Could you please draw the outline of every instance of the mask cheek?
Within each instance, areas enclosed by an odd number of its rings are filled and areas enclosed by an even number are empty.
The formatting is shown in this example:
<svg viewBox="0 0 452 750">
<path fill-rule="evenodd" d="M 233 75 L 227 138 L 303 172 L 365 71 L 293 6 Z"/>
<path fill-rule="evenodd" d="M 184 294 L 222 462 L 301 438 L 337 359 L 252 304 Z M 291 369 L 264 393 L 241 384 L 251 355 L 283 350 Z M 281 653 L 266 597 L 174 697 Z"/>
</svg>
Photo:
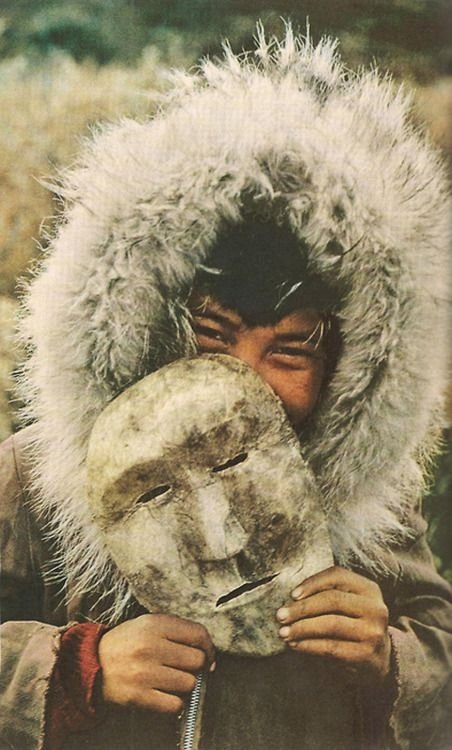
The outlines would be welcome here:
<svg viewBox="0 0 452 750">
<path fill-rule="evenodd" d="M 149 601 L 157 603 L 166 602 L 175 586 L 179 590 L 183 589 L 187 571 L 187 562 L 181 554 L 177 520 L 173 513 L 162 513 L 160 518 L 156 519 L 148 508 L 143 506 L 105 530 L 104 538 L 114 562 L 125 575 L 138 595 L 146 581 L 146 590 L 152 597 Z M 147 600 L 143 605 L 148 606 Z"/>
</svg>

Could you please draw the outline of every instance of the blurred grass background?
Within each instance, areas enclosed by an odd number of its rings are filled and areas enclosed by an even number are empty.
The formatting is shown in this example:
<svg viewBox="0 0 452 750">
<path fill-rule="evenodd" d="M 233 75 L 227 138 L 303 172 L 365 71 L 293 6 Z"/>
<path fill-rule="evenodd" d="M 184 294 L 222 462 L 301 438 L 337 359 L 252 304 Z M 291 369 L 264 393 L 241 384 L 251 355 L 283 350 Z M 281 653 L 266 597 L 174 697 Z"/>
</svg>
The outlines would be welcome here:
<svg viewBox="0 0 452 750">
<path fill-rule="evenodd" d="M 27 277 L 60 208 L 39 181 L 74 161 L 82 140 L 97 121 L 115 119 L 125 114 L 143 118 L 155 110 L 157 93 L 165 87 L 167 68 L 192 66 L 201 56 L 221 54 L 221 40 L 228 36 L 235 50 L 250 49 L 257 19 L 262 19 L 268 33 L 283 34 L 282 17 L 291 19 L 296 29 L 305 31 L 307 18 L 314 41 L 327 32 L 340 38 L 342 55 L 352 69 L 364 64 L 376 64 L 415 91 L 415 117 L 428 127 L 434 140 L 443 148 L 452 175 L 452 0 L 269 0 L 93 0 L 41 0 L 38 4 L 29 0 L 1 0 L 0 11 L 0 270 L 0 440 L 17 428 L 11 394 L 11 372 L 20 354 L 12 345 L 18 278 Z M 449 404 L 443 451 L 425 505 L 430 524 L 430 539 L 439 570 L 452 582 L 452 453 L 451 436 L 452 410 Z"/>
</svg>

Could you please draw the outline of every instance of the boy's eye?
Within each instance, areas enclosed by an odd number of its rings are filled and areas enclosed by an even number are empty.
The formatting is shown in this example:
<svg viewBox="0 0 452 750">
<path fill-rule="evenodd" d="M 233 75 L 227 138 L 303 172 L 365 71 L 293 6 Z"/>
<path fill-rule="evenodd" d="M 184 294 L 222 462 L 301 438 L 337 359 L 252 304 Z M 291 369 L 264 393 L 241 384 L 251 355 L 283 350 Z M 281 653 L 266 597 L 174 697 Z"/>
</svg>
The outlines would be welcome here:
<svg viewBox="0 0 452 750">
<path fill-rule="evenodd" d="M 195 321 L 193 327 L 193 329 L 197 336 L 209 339 L 209 340 L 221 343 L 227 344 L 228 340 L 227 335 L 222 331 L 204 324 L 200 324 Z"/>
<path fill-rule="evenodd" d="M 323 353 L 318 351 L 306 344 L 305 346 L 275 346 L 272 350 L 272 354 L 280 355 L 295 358 L 319 359 L 320 360 L 324 359 Z"/>
<path fill-rule="evenodd" d="M 276 354 L 281 354 L 289 356 L 309 356 L 307 357 L 313 356 L 314 352 L 311 351 L 307 348 L 298 347 L 282 346 L 275 346 L 272 351 Z"/>
</svg>

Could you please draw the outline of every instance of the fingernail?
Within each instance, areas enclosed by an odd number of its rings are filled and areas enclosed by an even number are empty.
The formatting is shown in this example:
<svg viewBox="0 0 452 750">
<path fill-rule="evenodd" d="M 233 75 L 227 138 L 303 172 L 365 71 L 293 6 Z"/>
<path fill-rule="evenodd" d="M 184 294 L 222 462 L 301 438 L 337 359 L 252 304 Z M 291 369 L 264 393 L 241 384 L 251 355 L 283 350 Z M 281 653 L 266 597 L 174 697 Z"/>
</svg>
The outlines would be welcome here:
<svg viewBox="0 0 452 750">
<path fill-rule="evenodd" d="M 300 586 L 299 586 L 293 590 L 291 595 L 293 599 L 298 599 L 302 597 L 303 593 L 303 588 Z"/>
<path fill-rule="evenodd" d="M 210 666 L 209 668 L 209 672 L 211 672 L 215 671 L 216 667 L 216 661 L 213 661 Z"/>
<path fill-rule="evenodd" d="M 290 632 L 290 628 L 286 626 L 279 629 L 279 635 L 283 638 L 287 637 L 288 636 Z"/>
<path fill-rule="evenodd" d="M 287 619 L 289 615 L 289 610 L 284 607 L 277 610 L 276 616 L 278 620 L 283 621 Z"/>
</svg>

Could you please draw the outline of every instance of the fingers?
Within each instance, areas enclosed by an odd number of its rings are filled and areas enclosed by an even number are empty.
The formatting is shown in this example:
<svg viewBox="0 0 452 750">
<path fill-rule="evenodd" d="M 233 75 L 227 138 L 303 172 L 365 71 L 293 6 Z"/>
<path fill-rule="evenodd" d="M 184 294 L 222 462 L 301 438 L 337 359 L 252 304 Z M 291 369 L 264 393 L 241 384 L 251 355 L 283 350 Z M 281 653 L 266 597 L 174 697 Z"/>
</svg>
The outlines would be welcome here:
<svg viewBox="0 0 452 750">
<path fill-rule="evenodd" d="M 371 641 L 349 641 L 324 638 L 316 638 L 289 642 L 288 645 L 293 651 L 318 657 L 328 658 L 356 671 L 366 681 L 383 681 L 389 672 L 390 666 L 391 645 L 389 638 L 382 639 L 377 648 Z"/>
<path fill-rule="evenodd" d="M 215 649 L 213 643 L 206 628 L 200 624 L 175 616 L 154 614 L 156 615 L 143 615 L 142 618 L 153 618 L 148 621 L 154 633 L 159 633 L 170 641 L 202 650 L 206 656 L 208 665 L 214 663 Z"/>
<path fill-rule="evenodd" d="M 326 639 L 315 639 L 292 642 L 288 643 L 292 650 L 302 653 L 310 654 L 329 658 L 347 663 L 351 665 L 356 665 L 362 663 L 367 663 L 371 657 L 370 650 L 367 644 L 359 642 L 355 642 L 343 641 L 325 638 Z"/>
<path fill-rule="evenodd" d="M 165 639 L 163 639 L 153 646 L 153 657 L 165 666 L 175 668 L 195 674 L 206 666 L 207 657 L 204 651 L 200 649 L 173 642 Z"/>
<path fill-rule="evenodd" d="M 99 642 L 98 654 L 102 670 L 102 691 L 105 701 L 125 705 L 134 705 L 159 711 L 172 713 L 180 711 L 182 706 L 181 697 L 191 692 L 195 686 L 197 673 L 208 664 L 213 667 L 214 651 L 211 639 L 206 629 L 200 624 L 167 615 L 144 615 L 135 619 L 126 621 L 103 634 Z"/>
<path fill-rule="evenodd" d="M 285 626 L 280 629 L 280 636 L 287 642 L 302 640 L 319 639 L 335 639 L 347 641 L 354 641 L 358 642 L 372 639 L 372 629 L 367 623 L 356 619 L 334 615 L 323 615 L 318 617 L 301 620 L 295 622 L 289 626 Z"/>
<path fill-rule="evenodd" d="M 151 687 L 148 688 L 142 685 L 138 688 L 130 689 L 128 693 L 128 700 L 123 705 L 131 705 L 146 709 L 148 709 L 162 713 L 180 713 L 184 706 L 184 696 L 178 691 L 168 692 Z"/>
<path fill-rule="evenodd" d="M 333 566 L 318 573 L 306 579 L 292 591 L 292 598 L 296 600 L 302 599 L 325 590 L 333 589 L 337 589 L 344 592 L 362 595 L 366 595 L 372 598 L 381 596 L 380 588 L 377 584 L 361 575 L 354 572 L 337 566 Z"/>
<path fill-rule="evenodd" d="M 179 714 L 182 710 L 184 706 L 184 701 L 181 697 L 156 690 L 152 690 L 145 701 L 141 701 L 136 705 L 141 705 L 141 707 L 156 711 L 160 713 L 168 713 Z"/>
<path fill-rule="evenodd" d="M 343 592 L 336 589 L 332 589 L 315 594 L 305 598 L 290 602 L 284 607 L 278 610 L 277 614 L 277 618 L 280 622 L 289 624 L 300 618 L 307 618 L 329 613 L 343 614 L 349 617 L 360 617 L 360 599 L 357 595 Z"/>
<path fill-rule="evenodd" d="M 313 594 L 308 597 L 290 602 L 284 607 L 280 608 L 277 612 L 277 620 L 286 625 L 300 619 L 314 617 L 324 614 L 335 614 L 342 615 L 352 618 L 375 618 L 385 620 L 387 616 L 387 609 L 382 599 L 372 598 L 365 596 L 341 591 L 336 588 Z"/>
<path fill-rule="evenodd" d="M 336 615 L 323 615 L 320 617 L 316 617 L 305 620 L 300 620 L 294 623 L 290 626 L 284 626 L 279 631 L 282 638 L 287 641 L 316 638 L 331 638 L 340 639 L 346 641 L 359 641 L 363 640 L 362 626 L 360 622 L 348 617 L 339 617 Z"/>
<path fill-rule="evenodd" d="M 336 659 L 357 668 L 365 668 L 380 679 L 385 677 L 389 670 L 390 664 L 391 643 L 387 630 L 389 614 L 379 587 L 375 583 L 356 573 L 337 567 L 332 567 L 308 578 L 292 592 L 292 600 L 277 611 L 276 617 L 281 625 L 279 635 L 292 650 Z"/>
<path fill-rule="evenodd" d="M 196 678 L 194 674 L 171 668 L 161 666 L 155 667 L 151 670 L 145 668 L 138 670 L 134 677 L 134 681 L 141 687 L 143 691 L 155 689 L 167 693 L 188 694 L 194 689 L 196 682 Z"/>
</svg>

